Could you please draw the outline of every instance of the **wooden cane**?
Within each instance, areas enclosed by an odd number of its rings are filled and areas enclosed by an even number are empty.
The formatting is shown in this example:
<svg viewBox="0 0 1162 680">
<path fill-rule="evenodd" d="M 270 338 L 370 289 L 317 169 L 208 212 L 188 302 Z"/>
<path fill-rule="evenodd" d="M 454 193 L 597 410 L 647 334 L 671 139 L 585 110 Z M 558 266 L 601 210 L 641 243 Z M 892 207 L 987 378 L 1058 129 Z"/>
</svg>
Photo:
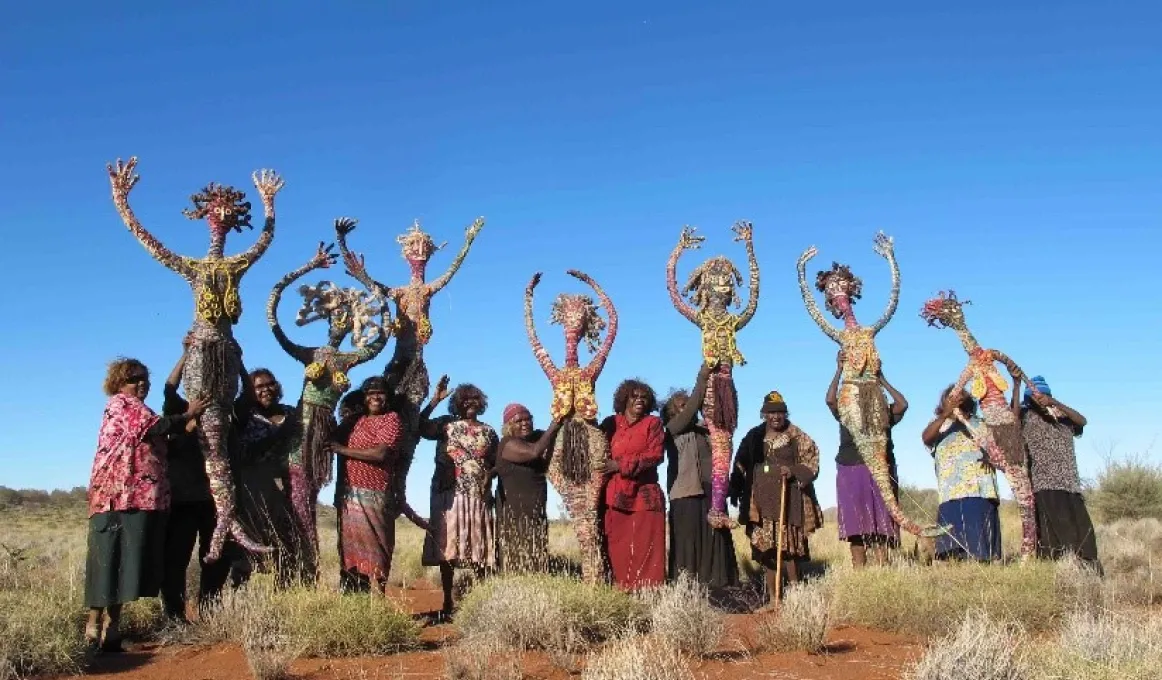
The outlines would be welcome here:
<svg viewBox="0 0 1162 680">
<path fill-rule="evenodd" d="M 776 563 L 776 579 L 773 605 L 777 609 L 781 600 L 782 584 L 783 546 L 785 530 L 786 504 L 788 477 L 784 476 L 781 479 L 781 490 L 779 518 L 776 547 L 777 552 Z"/>
</svg>

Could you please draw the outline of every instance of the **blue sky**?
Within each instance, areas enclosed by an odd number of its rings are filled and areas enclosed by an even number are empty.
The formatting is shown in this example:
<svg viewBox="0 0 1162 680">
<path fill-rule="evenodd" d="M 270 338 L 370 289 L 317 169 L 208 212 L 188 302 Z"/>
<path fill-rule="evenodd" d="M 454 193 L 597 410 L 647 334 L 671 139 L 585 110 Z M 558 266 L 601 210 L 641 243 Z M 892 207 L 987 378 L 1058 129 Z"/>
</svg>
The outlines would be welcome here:
<svg viewBox="0 0 1162 680">
<path fill-rule="evenodd" d="M 763 286 L 758 316 L 738 341 L 750 364 L 736 371 L 744 426 L 755 424 L 762 393 L 782 390 L 797 421 L 825 451 L 819 496 L 833 502 L 836 428 L 823 403 L 836 351 L 803 311 L 795 279 L 795 258 L 812 243 L 821 249 L 810 270 L 847 261 L 866 282 L 859 317 L 872 323 L 887 301 L 888 267 L 870 249 L 878 228 L 894 236 L 903 273 L 901 309 L 878 341 L 888 375 L 914 404 L 895 434 L 903 481 L 930 487 L 934 472 L 918 437 L 940 390 L 963 368 L 964 355 L 952 332 L 928 329 L 916 314 L 925 297 L 950 286 L 972 301 L 968 321 L 982 343 L 1005 350 L 1092 421 L 1078 448 L 1083 475 L 1093 476 L 1105 455 L 1150 454 L 1159 433 L 1157 251 L 1162 235 L 1162 8 L 1147 2 L 907 3 L 454 3 L 450 2 L 310 3 L 204 3 L 184 10 L 156 3 L 23 3 L 7 9 L 0 31 L 0 149 L 1 220 L 8 247 L 7 279 L 14 288 L 0 356 L 8 387 L 0 398 L 0 484 L 15 487 L 68 487 L 86 484 L 103 400 L 99 387 L 107 359 L 134 354 L 163 376 L 175 360 L 193 311 L 186 284 L 149 258 L 123 226 L 111 204 L 105 162 L 139 155 L 141 180 L 130 199 L 147 228 L 178 253 L 203 254 L 207 229 L 180 216 L 189 194 L 212 179 L 253 192 L 249 173 L 270 166 L 286 177 L 275 244 L 243 281 L 245 312 L 237 331 L 249 364 L 273 367 L 294 398 L 302 368 L 281 353 L 264 321 L 265 298 L 275 280 L 307 259 L 341 214 L 361 219 L 353 240 L 378 279 L 400 283 L 407 274 L 394 238 L 417 218 L 450 248 L 433 261 L 433 276 L 441 272 L 477 214 L 489 220 L 463 269 L 431 307 L 436 332 L 427 354 L 432 373 L 479 384 L 490 396 L 495 423 L 505 402 L 524 401 L 544 420 L 550 391 L 525 342 L 522 290 L 533 271 L 545 271 L 537 311 L 543 339 L 561 361 L 561 330 L 546 323 L 553 294 L 581 289 L 563 271 L 581 268 L 603 283 L 620 310 L 623 328 L 598 388 L 604 414 L 619 379 L 642 375 L 660 391 L 693 382 L 699 355 L 697 330 L 670 308 L 664 285 L 664 262 L 683 224 L 699 225 L 707 247 L 684 261 L 680 275 L 715 252 L 743 258 L 728 229 L 737 218 L 753 220 Z M 411 502 L 425 512 L 431 448 L 423 447 L 408 484 Z M 290 327 L 298 343 L 319 344 L 324 327 Z M 229 250 L 248 248 L 255 233 L 232 237 Z M 289 325 L 298 302 L 288 295 L 281 313 Z"/>
</svg>

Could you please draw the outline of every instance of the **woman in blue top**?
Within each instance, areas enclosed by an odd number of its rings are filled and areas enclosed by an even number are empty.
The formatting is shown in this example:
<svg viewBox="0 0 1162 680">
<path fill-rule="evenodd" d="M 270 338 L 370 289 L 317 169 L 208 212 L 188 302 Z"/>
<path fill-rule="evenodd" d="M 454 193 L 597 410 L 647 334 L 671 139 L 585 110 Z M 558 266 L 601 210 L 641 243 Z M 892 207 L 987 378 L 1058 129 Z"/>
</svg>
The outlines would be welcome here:
<svg viewBox="0 0 1162 680">
<path fill-rule="evenodd" d="M 948 396 L 952 389 L 951 385 L 943 390 L 934 418 L 923 431 L 922 438 L 934 458 L 940 504 L 937 523 L 949 529 L 936 540 L 936 559 L 972 559 L 983 562 L 1001 558 L 1001 539 L 998 508 L 999 504 L 995 470 L 986 462 L 986 457 L 963 424 L 958 420 L 954 409 L 948 407 Z M 959 410 L 972 427 L 977 425 L 976 402 L 963 390 Z"/>
</svg>

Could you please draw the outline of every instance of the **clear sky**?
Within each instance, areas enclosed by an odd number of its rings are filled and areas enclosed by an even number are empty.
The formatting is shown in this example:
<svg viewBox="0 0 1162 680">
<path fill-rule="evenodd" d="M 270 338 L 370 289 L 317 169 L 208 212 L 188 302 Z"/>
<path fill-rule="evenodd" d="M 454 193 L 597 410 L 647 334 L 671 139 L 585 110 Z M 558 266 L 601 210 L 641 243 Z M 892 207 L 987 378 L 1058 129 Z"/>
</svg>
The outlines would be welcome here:
<svg viewBox="0 0 1162 680">
<path fill-rule="evenodd" d="M 476 215 L 488 220 L 464 267 L 431 307 L 436 334 L 426 353 L 432 373 L 479 384 L 490 397 L 494 425 L 507 401 L 524 401 L 544 423 L 550 391 L 528 348 L 522 321 L 522 291 L 532 272 L 545 271 L 536 310 L 543 340 L 561 361 L 562 332 L 547 323 L 552 296 L 581 289 L 564 271 L 579 267 L 604 284 L 621 313 L 621 332 L 598 388 L 604 416 L 620 379 L 641 375 L 660 391 L 692 383 L 700 361 L 698 331 L 671 308 L 664 285 L 664 262 L 684 223 L 699 226 L 707 246 L 682 262 L 680 277 L 709 254 L 726 253 L 745 262 L 728 229 L 737 218 L 753 220 L 763 283 L 758 315 L 738 340 L 750 363 L 736 371 L 743 428 L 756 424 L 762 394 L 782 390 L 795 420 L 825 452 L 818 494 L 832 504 L 837 429 L 823 403 L 836 348 L 808 319 L 796 286 L 795 259 L 810 244 L 821 250 L 809 273 L 838 260 L 850 264 L 866 284 L 856 312 L 866 324 L 878 318 L 887 299 L 888 269 L 870 248 L 877 229 L 895 236 L 904 281 L 899 313 L 878 339 L 887 374 L 914 404 L 895 434 L 903 482 L 931 487 L 934 471 L 918 436 L 941 390 L 966 363 L 954 334 L 928 328 L 916 314 L 925 297 L 949 286 L 971 301 L 967 319 L 981 342 L 1006 351 L 1092 421 L 1078 448 L 1083 475 L 1093 476 L 1105 455 L 1150 454 L 1160 428 L 1157 252 L 1162 233 L 1162 9 L 1152 2 L 867 2 L 311 3 L 278 3 L 13 3 L 0 23 L 0 213 L 11 298 L 0 338 L 5 388 L 0 396 L 0 484 L 15 488 L 86 485 L 104 398 L 99 388 L 106 361 L 119 354 L 138 356 L 158 375 L 153 404 L 192 318 L 192 296 L 183 281 L 152 260 L 125 229 L 111 203 L 105 162 L 137 154 L 141 179 L 130 199 L 145 226 L 178 253 L 204 254 L 208 230 L 180 215 L 189 195 L 211 180 L 242 186 L 258 206 L 249 173 L 268 166 L 285 175 L 275 244 L 243 280 L 244 315 L 236 330 L 249 364 L 274 368 L 294 400 L 302 368 L 280 352 L 262 313 L 273 282 L 309 258 L 338 215 L 361 219 L 353 241 L 378 279 L 399 284 L 407 275 L 394 238 L 416 218 L 449 247 L 432 261 L 432 276 L 442 272 Z M 409 499 L 426 514 L 432 448 L 423 445 L 409 481 Z M 325 327 L 293 328 L 297 298 L 288 294 L 281 315 L 299 344 L 321 343 Z M 230 252 L 250 246 L 256 233 L 231 236 Z M 387 355 L 353 378 L 380 371 Z M 338 268 L 327 275 L 352 285 Z"/>
</svg>

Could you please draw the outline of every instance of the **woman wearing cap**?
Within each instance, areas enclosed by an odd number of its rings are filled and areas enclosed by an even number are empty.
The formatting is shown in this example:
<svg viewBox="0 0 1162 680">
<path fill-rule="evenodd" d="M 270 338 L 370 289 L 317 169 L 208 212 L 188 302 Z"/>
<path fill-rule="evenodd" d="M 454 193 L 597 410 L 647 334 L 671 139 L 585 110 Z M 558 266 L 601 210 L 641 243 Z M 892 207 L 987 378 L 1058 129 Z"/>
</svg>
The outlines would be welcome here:
<svg viewBox="0 0 1162 680">
<path fill-rule="evenodd" d="M 1082 496 L 1075 450 L 1075 437 L 1081 436 L 1087 421 L 1082 414 L 1054 398 L 1049 385 L 1043 377 L 1037 376 L 1030 379 L 1038 393 L 1026 388 L 1021 411 L 1022 434 L 1027 451 L 1035 502 L 1037 526 L 1037 551 L 1039 558 L 1056 559 L 1071 553 L 1100 569 L 1093 525 Z"/>
<path fill-rule="evenodd" d="M 773 598 L 776 588 L 776 567 L 780 549 L 788 582 L 800 581 L 800 565 L 810 558 L 808 536 L 824 524 L 813 485 L 819 471 L 819 450 L 813 439 L 790 421 L 786 402 L 776 390 L 764 397 L 761 412 L 764 422 L 747 432 L 738 449 L 732 471 L 731 500 L 740 507 L 740 515 L 752 544 L 752 559 L 765 568 L 768 596 Z M 782 542 L 779 546 L 780 522 L 782 526 Z"/>
<path fill-rule="evenodd" d="M 503 412 L 502 438 L 499 445 L 495 472 L 498 478 L 496 498 L 496 514 L 500 568 L 506 571 L 545 571 L 547 567 L 548 548 L 547 491 L 546 475 L 549 447 L 565 418 L 555 419 L 547 430 L 534 430 L 532 414 L 524 405 L 514 403 L 506 406 Z"/>
</svg>

